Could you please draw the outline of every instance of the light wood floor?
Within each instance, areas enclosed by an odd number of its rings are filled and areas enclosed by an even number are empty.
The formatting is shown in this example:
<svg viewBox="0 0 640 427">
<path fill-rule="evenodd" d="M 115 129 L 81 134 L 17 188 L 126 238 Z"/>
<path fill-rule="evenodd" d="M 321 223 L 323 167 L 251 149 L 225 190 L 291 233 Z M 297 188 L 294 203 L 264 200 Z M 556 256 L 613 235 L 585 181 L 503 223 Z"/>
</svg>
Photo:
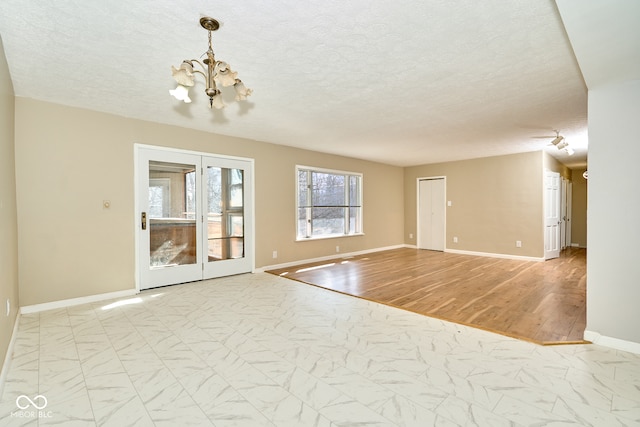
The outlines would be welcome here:
<svg viewBox="0 0 640 427">
<path fill-rule="evenodd" d="M 302 282 L 423 314 L 543 344 L 583 342 L 583 334 L 586 324 L 586 249 L 570 248 L 562 252 L 560 258 L 543 262 L 490 258 L 406 248 L 373 253 L 350 258 L 344 258 L 268 271 L 271 273 Z"/>
</svg>

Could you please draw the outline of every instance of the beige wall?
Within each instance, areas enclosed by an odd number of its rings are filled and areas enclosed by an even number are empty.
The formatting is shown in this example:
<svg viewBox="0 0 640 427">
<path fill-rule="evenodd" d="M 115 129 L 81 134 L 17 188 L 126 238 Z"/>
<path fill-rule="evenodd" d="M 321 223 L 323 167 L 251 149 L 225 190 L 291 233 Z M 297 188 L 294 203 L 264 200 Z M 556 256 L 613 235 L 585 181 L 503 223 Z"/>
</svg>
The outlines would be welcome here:
<svg viewBox="0 0 640 427">
<path fill-rule="evenodd" d="M 19 306 L 18 291 L 17 227 L 14 146 L 14 94 L 2 43 L 0 37 L 0 367 L 4 360 Z M 6 300 L 10 301 L 11 309 L 7 316 L 6 305 Z"/>
<path fill-rule="evenodd" d="M 417 227 L 416 186 L 417 178 L 425 177 L 446 176 L 446 199 L 452 202 L 446 213 L 446 249 L 534 257 L 544 257 L 543 226 L 543 194 L 542 190 L 543 174 L 543 152 L 526 153 L 418 166 L 405 169 L 404 180 L 405 208 L 405 243 L 415 245 Z M 522 248 L 516 248 L 515 240 L 522 240 Z M 458 237 L 458 243 L 453 243 L 453 236 Z"/>
<path fill-rule="evenodd" d="M 403 168 L 242 139 L 223 136 L 155 123 L 147 122 L 22 98 L 16 98 L 16 169 L 18 209 L 20 296 L 21 306 L 134 288 L 134 268 L 134 143 L 172 147 L 210 153 L 255 158 L 256 268 L 271 265 L 337 254 L 335 248 L 339 244 L 341 254 L 403 244 Z M 364 236 L 300 242 L 295 242 L 295 164 L 363 173 L 364 209 Z M 103 209 L 102 200 L 111 200 L 111 209 Z M 278 250 L 278 259 L 271 258 L 273 250 Z"/>
<path fill-rule="evenodd" d="M 572 203 L 572 230 L 572 243 L 584 248 L 587 248 L 587 180 L 583 178 L 583 174 L 587 169 L 585 168 L 573 170 Z"/>
<path fill-rule="evenodd" d="M 543 151 L 543 164 L 544 168 L 560 174 L 560 176 L 570 181 L 572 180 L 572 170 L 547 153 Z"/>
</svg>

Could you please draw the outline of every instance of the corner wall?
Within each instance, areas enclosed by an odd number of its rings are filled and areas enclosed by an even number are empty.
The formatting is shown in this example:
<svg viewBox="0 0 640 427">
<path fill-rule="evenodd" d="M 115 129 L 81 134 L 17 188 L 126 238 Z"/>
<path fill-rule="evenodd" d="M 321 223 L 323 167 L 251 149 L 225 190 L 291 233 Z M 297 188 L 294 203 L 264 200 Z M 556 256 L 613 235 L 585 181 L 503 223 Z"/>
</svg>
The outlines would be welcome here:
<svg viewBox="0 0 640 427">
<path fill-rule="evenodd" d="M 453 202 L 446 212 L 446 237 L 445 248 L 466 251 L 540 258 L 544 256 L 543 211 L 543 152 L 530 152 L 518 154 L 425 165 L 406 168 L 404 176 L 405 220 L 404 242 L 415 246 L 417 225 L 417 179 L 423 177 L 446 176 L 446 200 Z M 522 248 L 516 248 L 516 240 L 522 241 Z M 458 243 L 453 243 L 453 236 L 458 237 Z"/>
<path fill-rule="evenodd" d="M 16 320 L 19 304 L 18 294 L 17 223 L 17 214 L 15 178 L 14 133 L 15 104 L 13 88 L 1 38 L 0 39 L 0 364 L 3 364 Z M 7 299 L 10 303 L 10 312 L 6 313 L 6 305 Z"/>
<path fill-rule="evenodd" d="M 20 300 L 23 306 L 131 289 L 135 287 L 135 258 L 134 237 L 137 223 L 134 208 L 134 143 L 168 147 L 255 159 L 255 194 L 256 268 L 272 265 L 334 255 L 339 244 L 341 253 L 364 251 L 402 244 L 403 220 L 403 168 L 354 159 L 132 119 L 24 98 L 16 98 L 16 173 L 19 243 Z M 364 206 L 363 221 L 365 235 L 312 241 L 296 242 L 295 164 L 363 173 Z M 103 209 L 103 199 L 111 202 L 110 209 Z M 278 252 L 278 259 L 272 259 L 273 250 Z"/>
<path fill-rule="evenodd" d="M 640 267 L 638 246 L 640 241 L 640 194 L 637 187 L 640 182 L 640 169 L 637 162 L 640 157 L 640 145 L 638 141 L 640 129 L 640 79 L 596 88 L 589 89 L 589 132 L 588 241 L 587 286 L 587 331 L 584 338 L 592 339 L 600 335 L 609 339 L 636 343 L 636 351 L 640 352 L 640 311 L 638 307 L 640 300 Z"/>
</svg>

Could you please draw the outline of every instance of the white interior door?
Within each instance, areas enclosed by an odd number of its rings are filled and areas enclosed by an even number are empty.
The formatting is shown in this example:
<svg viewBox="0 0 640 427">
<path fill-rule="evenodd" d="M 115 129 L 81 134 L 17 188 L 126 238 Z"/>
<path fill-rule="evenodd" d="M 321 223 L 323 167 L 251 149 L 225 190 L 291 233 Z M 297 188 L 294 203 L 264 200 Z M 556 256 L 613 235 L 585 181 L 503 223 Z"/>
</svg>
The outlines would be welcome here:
<svg viewBox="0 0 640 427">
<path fill-rule="evenodd" d="M 136 195 L 137 199 L 137 232 L 139 290 L 253 271 L 252 169 L 254 164 L 249 160 L 222 158 L 172 150 L 138 147 Z"/>
<path fill-rule="evenodd" d="M 560 231 L 561 219 L 561 191 L 560 174 L 547 170 L 545 173 L 545 191 L 544 195 L 545 225 L 544 241 L 545 247 L 545 259 L 559 258 L 561 241 Z"/>
<path fill-rule="evenodd" d="M 445 182 L 444 178 L 420 179 L 418 182 L 418 227 L 417 238 L 418 248 L 425 249 L 443 251 L 445 244 Z"/>
</svg>

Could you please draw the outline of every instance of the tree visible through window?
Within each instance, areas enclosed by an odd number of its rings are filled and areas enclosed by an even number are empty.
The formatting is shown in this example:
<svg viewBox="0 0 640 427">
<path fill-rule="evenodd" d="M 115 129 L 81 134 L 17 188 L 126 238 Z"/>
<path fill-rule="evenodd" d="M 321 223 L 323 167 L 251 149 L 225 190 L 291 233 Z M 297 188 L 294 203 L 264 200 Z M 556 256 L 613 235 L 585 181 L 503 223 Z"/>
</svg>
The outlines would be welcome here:
<svg viewBox="0 0 640 427">
<path fill-rule="evenodd" d="M 362 234 L 362 174 L 315 169 L 297 166 L 297 239 Z"/>
</svg>

